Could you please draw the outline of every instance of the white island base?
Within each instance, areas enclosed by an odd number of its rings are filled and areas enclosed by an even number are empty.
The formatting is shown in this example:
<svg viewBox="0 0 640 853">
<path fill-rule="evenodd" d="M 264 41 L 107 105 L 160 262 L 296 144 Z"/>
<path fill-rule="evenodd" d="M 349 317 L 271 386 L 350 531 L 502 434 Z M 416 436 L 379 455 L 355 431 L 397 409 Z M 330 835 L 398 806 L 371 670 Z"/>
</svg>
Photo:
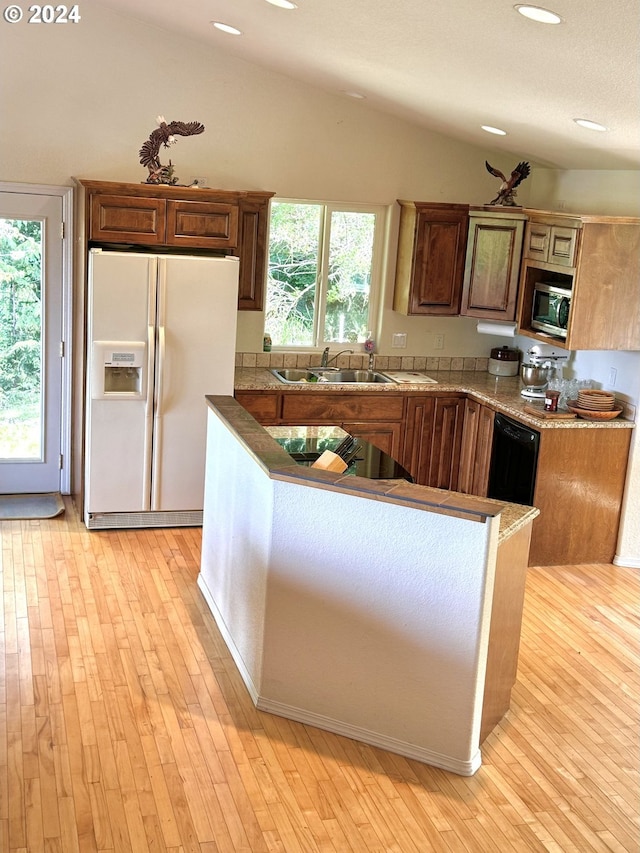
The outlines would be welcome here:
<svg viewBox="0 0 640 853">
<path fill-rule="evenodd" d="M 257 708 L 324 729 L 463 775 L 472 775 L 481 764 L 480 742 L 507 710 L 516 668 L 521 609 L 533 509 L 523 507 L 508 537 L 501 530 L 501 512 L 510 506 L 397 481 L 374 481 L 299 467 L 231 397 L 210 397 L 201 572 L 198 583 Z M 509 602 L 509 616 L 493 622 L 498 551 L 508 555 L 500 583 Z M 513 635 L 513 600 L 517 616 L 516 639 L 492 635 L 506 626 Z M 486 691 L 488 672 L 493 686 Z"/>
</svg>

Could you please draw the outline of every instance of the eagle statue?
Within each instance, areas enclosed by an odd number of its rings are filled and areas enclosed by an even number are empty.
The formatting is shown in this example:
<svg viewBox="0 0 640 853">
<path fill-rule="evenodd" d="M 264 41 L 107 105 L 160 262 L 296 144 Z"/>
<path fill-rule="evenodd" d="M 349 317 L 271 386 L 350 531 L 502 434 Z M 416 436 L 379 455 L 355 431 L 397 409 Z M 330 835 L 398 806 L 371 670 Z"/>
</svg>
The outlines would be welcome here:
<svg viewBox="0 0 640 853">
<path fill-rule="evenodd" d="M 502 172 L 494 168 L 485 160 L 485 165 L 488 172 L 494 176 L 500 178 L 502 182 L 497 195 L 488 205 L 516 206 L 515 197 L 516 193 L 515 188 L 530 175 L 530 166 L 528 162 L 523 161 L 517 164 L 508 180 Z"/>
<path fill-rule="evenodd" d="M 167 124 L 163 115 L 156 118 L 158 127 L 150 134 L 149 138 L 142 146 L 139 153 L 140 163 L 148 168 L 149 172 L 146 182 L 152 184 L 166 184 L 175 185 L 178 179 L 173 174 L 174 168 L 170 160 L 167 166 L 162 165 L 159 158 L 160 146 L 168 148 L 177 142 L 176 136 L 189 136 L 201 134 L 205 129 L 204 125 L 198 122 L 186 122 L 173 121 Z"/>
</svg>

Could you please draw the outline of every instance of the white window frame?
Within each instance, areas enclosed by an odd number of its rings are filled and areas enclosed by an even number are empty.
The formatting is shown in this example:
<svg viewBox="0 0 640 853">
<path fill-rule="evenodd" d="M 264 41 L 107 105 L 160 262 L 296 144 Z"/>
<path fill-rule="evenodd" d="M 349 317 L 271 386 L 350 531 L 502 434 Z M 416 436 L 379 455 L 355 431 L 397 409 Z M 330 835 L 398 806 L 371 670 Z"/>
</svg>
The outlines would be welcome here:
<svg viewBox="0 0 640 853">
<path fill-rule="evenodd" d="M 320 340 L 320 332 L 324 333 L 324 324 L 327 290 L 327 275 L 330 244 L 330 230 L 331 214 L 335 212 L 370 213 L 375 215 L 375 221 L 371 268 L 369 299 L 369 325 L 374 339 L 378 339 L 382 318 L 383 283 L 382 276 L 388 230 L 389 205 L 376 204 L 336 202 L 319 199 L 310 199 L 274 197 L 272 203 L 296 204 L 322 207 L 321 228 L 319 243 L 320 253 L 318 275 L 316 286 L 315 306 L 313 330 L 314 343 L 308 346 L 300 345 L 273 345 L 272 350 L 282 352 L 315 352 L 328 346 L 333 352 L 348 346 L 356 352 L 364 352 L 364 342 L 355 343 Z M 266 247 L 269 254 L 270 236 Z M 266 286 L 268 289 L 268 273 Z"/>
</svg>

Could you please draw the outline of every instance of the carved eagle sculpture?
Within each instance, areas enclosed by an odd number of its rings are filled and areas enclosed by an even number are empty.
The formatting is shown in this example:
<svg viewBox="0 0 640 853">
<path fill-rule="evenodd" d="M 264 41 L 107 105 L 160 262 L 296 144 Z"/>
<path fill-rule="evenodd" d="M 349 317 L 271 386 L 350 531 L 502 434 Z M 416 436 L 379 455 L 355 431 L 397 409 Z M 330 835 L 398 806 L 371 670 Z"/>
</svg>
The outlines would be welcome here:
<svg viewBox="0 0 640 853">
<path fill-rule="evenodd" d="M 516 206 L 514 198 L 516 194 L 515 191 L 516 187 L 530 175 L 530 166 L 528 162 L 523 161 L 517 164 L 511 174 L 508 180 L 503 173 L 493 167 L 485 160 L 486 169 L 494 176 L 500 178 L 502 182 L 498 194 L 489 204 L 491 205 Z"/>
<path fill-rule="evenodd" d="M 202 134 L 205 129 L 204 125 L 198 122 L 186 122 L 173 121 L 167 125 L 164 116 L 158 116 L 156 120 L 159 126 L 150 134 L 149 138 L 142 146 L 139 153 L 140 163 L 148 168 L 149 172 L 147 183 L 158 184 L 166 183 L 171 184 L 177 183 L 177 179 L 173 175 L 173 166 L 170 160 L 168 166 L 162 166 L 159 157 L 160 146 L 168 148 L 177 142 L 176 136 L 188 136 Z"/>
</svg>

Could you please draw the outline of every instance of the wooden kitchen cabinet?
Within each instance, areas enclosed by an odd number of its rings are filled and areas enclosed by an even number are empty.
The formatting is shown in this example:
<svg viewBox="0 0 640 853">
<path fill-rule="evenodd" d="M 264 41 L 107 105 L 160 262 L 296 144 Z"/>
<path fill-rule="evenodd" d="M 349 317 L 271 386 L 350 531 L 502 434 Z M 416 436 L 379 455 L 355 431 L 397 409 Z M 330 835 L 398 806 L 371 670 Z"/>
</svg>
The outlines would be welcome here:
<svg viewBox="0 0 640 853">
<path fill-rule="evenodd" d="M 352 435 L 366 440 L 398 461 L 402 459 L 404 395 L 355 394 L 322 392 L 305 394 L 299 393 L 246 391 L 236 391 L 235 398 L 260 423 L 266 425 L 331 425 L 340 426 Z"/>
<path fill-rule="evenodd" d="M 403 432 L 401 422 L 343 422 L 341 425 L 344 430 L 356 438 L 361 438 L 386 453 L 398 462 L 402 457 L 402 440 Z"/>
<path fill-rule="evenodd" d="M 555 565 L 589 563 L 612 563 L 616 550 L 631 436 L 631 429 L 550 429 L 541 429 L 533 505 L 540 509 L 540 516 L 534 520 L 530 553 L 530 565 Z"/>
<path fill-rule="evenodd" d="M 429 468 L 431 456 L 431 439 L 433 431 L 435 404 L 435 397 L 423 397 L 408 397 L 406 410 L 403 457 L 402 462 L 417 484 L 426 485 L 429 478 Z"/>
<path fill-rule="evenodd" d="M 254 193 L 249 196 L 241 198 L 239 202 L 239 221 L 238 246 L 234 254 L 238 255 L 240 262 L 239 285 L 239 309 L 261 311 L 264 307 L 266 274 L 268 259 L 269 200 L 272 194 L 260 194 Z"/>
<path fill-rule="evenodd" d="M 528 220 L 525 230 L 524 257 L 531 260 L 554 264 L 561 266 L 574 267 L 580 231 L 580 224 L 568 222 L 564 224 L 555 224 L 551 221 L 543 222 L 538 217 Z"/>
<path fill-rule="evenodd" d="M 487 497 L 493 439 L 494 420 L 495 412 L 490 408 L 468 397 L 465 403 L 465 409 L 459 468 L 458 491 L 468 494 L 483 497 Z"/>
<path fill-rule="evenodd" d="M 434 396 L 408 397 L 406 410 L 403 464 L 418 484 L 453 490 L 457 489 L 459 462 L 464 414 L 464 395 Z"/>
<path fill-rule="evenodd" d="M 239 280 L 239 309 L 244 310 L 262 310 L 264 302 L 264 283 L 266 264 L 269 201 L 273 192 L 230 191 L 158 185 L 77 180 L 81 194 L 80 207 L 84 209 L 84 232 L 89 245 L 129 245 L 161 249 L 169 248 L 189 252 L 227 252 L 240 258 Z"/>
<path fill-rule="evenodd" d="M 435 404 L 430 464 L 429 468 L 429 480 L 426 485 L 442 489 L 457 490 L 465 404 L 465 399 L 463 395 L 455 396 L 437 397 Z"/>
<path fill-rule="evenodd" d="M 483 207 L 470 209 L 461 309 L 460 314 L 484 319 L 514 321 L 516 314 L 518 285 L 523 238 L 526 220 L 525 214 Z"/>
<path fill-rule="evenodd" d="M 518 307 L 518 332 L 527 336 L 568 350 L 640 350 L 640 219 L 628 217 L 605 217 L 569 215 L 528 210 L 529 222 L 521 271 Z M 571 291 L 571 303 L 566 340 L 538 332 L 531 328 L 534 287 L 539 282 L 555 284 Z"/>
<path fill-rule="evenodd" d="M 401 422 L 403 417 L 404 403 L 402 395 L 391 394 L 361 393 L 354 394 L 344 393 L 283 393 L 281 417 L 283 423 L 304 425 L 323 424 L 339 425 L 346 422 L 382 422 L 387 423 L 393 421 Z"/>
<path fill-rule="evenodd" d="M 437 315 L 450 316 L 459 314 L 464 271 L 469 206 L 462 204 L 427 203 L 398 200 L 401 210 L 393 309 L 401 313 L 413 315 Z"/>
<path fill-rule="evenodd" d="M 276 393 L 256 391 L 235 391 L 235 399 L 260 423 L 264 425 L 274 425 L 279 422 L 280 402 L 280 396 Z"/>
</svg>

